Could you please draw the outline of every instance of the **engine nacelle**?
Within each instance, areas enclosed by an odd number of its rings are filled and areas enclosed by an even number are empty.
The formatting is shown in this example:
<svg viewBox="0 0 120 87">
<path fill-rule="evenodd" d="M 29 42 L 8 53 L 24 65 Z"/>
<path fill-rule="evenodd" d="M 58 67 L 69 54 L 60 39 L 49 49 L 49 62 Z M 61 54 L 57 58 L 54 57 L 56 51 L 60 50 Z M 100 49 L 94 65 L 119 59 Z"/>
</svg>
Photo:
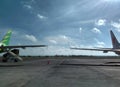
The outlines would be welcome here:
<svg viewBox="0 0 120 87">
<path fill-rule="evenodd" d="M 103 51 L 103 53 L 108 53 L 108 51 Z"/>
<path fill-rule="evenodd" d="M 120 55 L 120 52 L 118 51 L 114 53 L 118 54 L 116 55 Z"/>
<path fill-rule="evenodd" d="M 19 55 L 19 49 L 14 49 L 10 51 L 14 53 L 17 55 Z"/>
</svg>

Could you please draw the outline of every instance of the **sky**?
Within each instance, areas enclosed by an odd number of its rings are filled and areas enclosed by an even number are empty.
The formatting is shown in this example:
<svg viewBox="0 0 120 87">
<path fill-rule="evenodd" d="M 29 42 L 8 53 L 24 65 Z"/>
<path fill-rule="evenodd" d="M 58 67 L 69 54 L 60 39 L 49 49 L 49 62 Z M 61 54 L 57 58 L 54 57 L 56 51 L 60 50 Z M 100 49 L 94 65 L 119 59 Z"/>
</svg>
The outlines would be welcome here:
<svg viewBox="0 0 120 87">
<path fill-rule="evenodd" d="M 20 48 L 21 52 L 20 51 L 21 55 L 115 55 L 114 53 L 110 53 L 104 54 L 102 52 L 86 51 L 71 50 L 70 47 L 83 47 L 87 48 L 102 47 L 112 47 L 110 35 L 109 31 L 112 30 L 115 34 L 119 41 L 120 41 L 120 10 L 119 12 L 120 6 L 120 0 L 0 0 L 0 37 L 2 38 L 5 33 L 6 33 L 10 28 L 13 32 L 11 40 L 10 45 L 19 45 L 44 44 L 49 46 L 45 48 L 28 48 L 24 50 Z"/>
</svg>

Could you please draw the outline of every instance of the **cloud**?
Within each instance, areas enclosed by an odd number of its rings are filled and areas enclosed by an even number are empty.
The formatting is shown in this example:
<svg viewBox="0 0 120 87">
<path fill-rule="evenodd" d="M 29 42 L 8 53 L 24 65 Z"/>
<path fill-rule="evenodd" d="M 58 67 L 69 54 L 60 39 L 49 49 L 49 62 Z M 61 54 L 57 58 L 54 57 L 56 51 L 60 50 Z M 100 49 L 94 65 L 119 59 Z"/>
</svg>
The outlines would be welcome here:
<svg viewBox="0 0 120 87">
<path fill-rule="evenodd" d="M 24 7 L 26 7 L 28 9 L 32 9 L 32 6 L 30 5 L 24 5 Z"/>
<path fill-rule="evenodd" d="M 13 31 L 12 38 L 10 39 L 14 40 L 10 42 L 13 44 L 22 44 L 20 45 L 27 44 L 45 44 L 45 42 L 41 40 L 39 40 L 39 38 L 32 34 L 28 34 L 21 31 Z"/>
<path fill-rule="evenodd" d="M 101 31 L 97 28 L 93 28 L 91 31 L 94 33 L 99 34 L 101 34 Z"/>
<path fill-rule="evenodd" d="M 99 41 L 99 40 L 95 38 L 94 40 L 97 42 L 96 46 L 99 47 L 104 47 L 105 45 L 105 43 L 101 41 Z"/>
<path fill-rule="evenodd" d="M 52 44 L 57 44 L 57 41 L 50 39 L 49 42 L 54 43 Z"/>
<path fill-rule="evenodd" d="M 70 44 L 68 43 L 72 42 L 71 38 L 66 36 L 67 35 L 59 35 L 57 36 L 49 36 L 45 38 L 47 41 L 53 44 L 60 44 L 58 45 L 62 44 L 60 45 Z"/>
<path fill-rule="evenodd" d="M 80 34 L 82 32 L 82 28 L 80 26 L 79 30 Z"/>
<path fill-rule="evenodd" d="M 40 14 L 37 14 L 37 17 L 40 19 L 45 19 L 48 18 Z"/>
<path fill-rule="evenodd" d="M 106 25 L 106 20 L 104 19 L 100 19 L 98 20 L 94 23 L 98 26 L 102 26 Z"/>
<path fill-rule="evenodd" d="M 45 48 L 47 47 L 43 48 L 34 48 L 36 49 L 30 48 L 25 50 L 21 50 L 21 54 L 24 55 L 34 55 L 32 54 L 37 55 L 41 55 L 43 56 L 46 55 L 44 56 L 49 55 L 72 55 L 72 53 L 77 54 L 75 55 L 79 55 L 80 54 L 78 50 L 77 53 L 75 51 L 74 53 L 72 49 L 71 51 L 71 49 L 59 46 L 48 46 L 50 47 Z"/>
<path fill-rule="evenodd" d="M 91 51 L 77 50 L 73 50 L 69 48 L 58 46 L 48 46 L 50 47 L 45 48 L 47 47 L 43 48 L 37 48 L 33 49 L 35 48 L 31 48 L 24 50 L 22 48 L 20 54 L 25 55 L 33 55 L 31 56 L 35 55 L 39 55 L 43 56 L 50 55 L 87 55 L 85 54 L 90 55 L 94 55 L 98 54 L 99 55 L 103 55 L 103 53 L 101 52 L 97 52 L 99 51 L 95 52 Z"/>
<path fill-rule="evenodd" d="M 36 1 L 35 0 L 31 0 L 29 1 L 21 2 L 23 3 L 23 7 L 27 9 L 29 12 L 35 16 L 36 16 L 40 19 L 46 19 L 47 17 L 40 14 L 38 10 L 38 9 L 35 8 Z"/>
<path fill-rule="evenodd" d="M 120 31 L 120 23 L 115 22 L 111 22 L 111 24 L 119 33 Z"/>
<path fill-rule="evenodd" d="M 37 38 L 35 36 L 31 35 L 25 35 L 25 37 L 28 41 L 29 40 L 33 42 L 37 42 Z"/>
<path fill-rule="evenodd" d="M 21 54 L 24 55 L 29 55 L 33 56 L 34 55 L 42 56 L 51 55 L 49 56 L 54 55 L 96 55 L 94 56 L 99 55 L 105 55 L 103 56 L 112 55 L 116 55 L 112 52 L 110 52 L 106 54 L 102 53 L 104 52 L 98 51 L 94 51 L 80 50 L 74 50 L 69 48 L 58 46 L 47 46 L 49 47 L 41 48 L 30 48 L 23 50 L 25 49 L 21 49 L 20 54 L 21 56 Z M 87 48 L 89 46 L 82 46 Z"/>
</svg>

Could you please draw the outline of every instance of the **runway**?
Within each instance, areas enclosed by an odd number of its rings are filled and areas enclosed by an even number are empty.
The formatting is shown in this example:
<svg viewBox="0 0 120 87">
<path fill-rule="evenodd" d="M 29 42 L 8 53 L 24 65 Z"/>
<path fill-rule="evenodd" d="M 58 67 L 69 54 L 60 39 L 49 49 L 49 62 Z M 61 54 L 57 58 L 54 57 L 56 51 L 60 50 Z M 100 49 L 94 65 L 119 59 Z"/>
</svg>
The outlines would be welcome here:
<svg viewBox="0 0 120 87">
<path fill-rule="evenodd" d="M 91 58 L 93 57 L 87 58 L 76 58 L 72 57 L 74 58 L 58 58 L 50 59 L 52 58 L 44 59 L 45 58 L 35 60 L 25 61 L 22 63 L 14 64 L 11 66 L 6 66 L 5 64 L 1 66 L 0 67 L 0 87 L 119 87 L 120 83 L 120 59 L 118 58 Z M 2 64 L 4 63 L 0 63 L 0 65 Z"/>
</svg>

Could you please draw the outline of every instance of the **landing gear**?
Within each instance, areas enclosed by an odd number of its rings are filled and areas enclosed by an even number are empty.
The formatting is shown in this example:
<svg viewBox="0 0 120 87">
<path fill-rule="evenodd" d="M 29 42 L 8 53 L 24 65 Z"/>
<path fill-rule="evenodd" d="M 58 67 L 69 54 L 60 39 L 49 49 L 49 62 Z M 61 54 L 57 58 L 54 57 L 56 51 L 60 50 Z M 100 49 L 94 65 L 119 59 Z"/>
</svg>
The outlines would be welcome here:
<svg viewBox="0 0 120 87">
<path fill-rule="evenodd" d="M 2 62 L 8 62 L 9 57 L 10 57 L 9 53 L 6 53 L 3 55 Z"/>
<path fill-rule="evenodd" d="M 14 59 L 14 62 L 18 62 L 18 60 L 16 59 Z"/>
<path fill-rule="evenodd" d="M 17 60 L 14 56 L 7 52 L 8 53 L 3 54 L 2 62 L 8 62 L 9 61 L 18 62 L 18 58 Z M 19 50 L 18 49 L 14 49 L 12 50 L 11 51 L 11 52 L 17 55 L 19 55 Z"/>
</svg>

